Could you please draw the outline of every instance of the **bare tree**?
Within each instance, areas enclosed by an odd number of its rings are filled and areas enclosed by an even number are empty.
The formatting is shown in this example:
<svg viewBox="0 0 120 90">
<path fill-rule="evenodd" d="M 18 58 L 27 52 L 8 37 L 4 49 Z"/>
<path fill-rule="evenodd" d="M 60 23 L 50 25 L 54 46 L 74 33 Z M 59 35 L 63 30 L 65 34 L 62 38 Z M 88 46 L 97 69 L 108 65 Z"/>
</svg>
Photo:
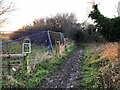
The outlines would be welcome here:
<svg viewBox="0 0 120 90">
<path fill-rule="evenodd" d="M 14 10 L 13 5 L 13 3 L 12 2 L 8 2 L 7 4 L 7 0 L 0 0 L 0 25 L 4 23 L 4 22 L 8 19 L 2 16 L 5 15 L 10 12 Z"/>
</svg>

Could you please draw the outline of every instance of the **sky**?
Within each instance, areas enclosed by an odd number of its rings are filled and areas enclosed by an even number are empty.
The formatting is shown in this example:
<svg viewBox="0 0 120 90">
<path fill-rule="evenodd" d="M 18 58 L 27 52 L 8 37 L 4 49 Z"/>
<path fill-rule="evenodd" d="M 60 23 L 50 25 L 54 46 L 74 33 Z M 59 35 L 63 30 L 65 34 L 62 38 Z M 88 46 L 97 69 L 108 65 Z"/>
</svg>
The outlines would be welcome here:
<svg viewBox="0 0 120 90">
<path fill-rule="evenodd" d="M 114 18 L 112 17 L 117 16 L 117 11 L 116 7 L 118 3 L 119 0 L 10 0 L 12 1 L 15 9 L 14 11 L 4 16 L 8 18 L 7 22 L 2 26 L 4 27 L 0 27 L 0 31 L 13 31 L 17 30 L 23 26 L 24 25 L 28 25 L 32 23 L 32 21 L 38 18 L 52 17 L 58 13 L 75 13 L 79 23 L 81 23 L 87 20 L 88 15 L 91 10 L 91 6 L 93 1 L 99 5 L 99 9 L 102 14 L 110 18 Z M 89 19 L 88 22 L 91 22 Z"/>
</svg>

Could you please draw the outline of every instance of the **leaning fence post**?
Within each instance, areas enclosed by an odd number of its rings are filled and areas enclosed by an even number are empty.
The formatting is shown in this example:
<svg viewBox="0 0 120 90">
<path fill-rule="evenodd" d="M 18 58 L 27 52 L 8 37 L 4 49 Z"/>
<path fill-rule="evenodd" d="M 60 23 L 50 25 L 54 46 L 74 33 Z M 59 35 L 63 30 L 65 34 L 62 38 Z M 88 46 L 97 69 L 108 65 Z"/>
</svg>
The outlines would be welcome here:
<svg viewBox="0 0 120 90">
<path fill-rule="evenodd" d="M 63 33 L 60 32 L 61 43 L 64 45 L 64 37 Z"/>
<path fill-rule="evenodd" d="M 48 41 L 49 44 L 48 49 L 48 53 L 50 54 L 52 52 L 53 48 L 51 40 L 50 33 L 51 32 L 47 31 Z"/>
</svg>

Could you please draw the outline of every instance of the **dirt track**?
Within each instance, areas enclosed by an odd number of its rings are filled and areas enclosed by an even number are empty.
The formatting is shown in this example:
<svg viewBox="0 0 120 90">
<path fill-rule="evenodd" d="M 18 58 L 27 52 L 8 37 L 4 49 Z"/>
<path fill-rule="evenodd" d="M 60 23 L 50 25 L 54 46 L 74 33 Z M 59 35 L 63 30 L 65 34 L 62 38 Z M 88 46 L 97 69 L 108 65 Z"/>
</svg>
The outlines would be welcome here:
<svg viewBox="0 0 120 90">
<path fill-rule="evenodd" d="M 82 75 L 81 67 L 83 59 L 83 52 L 84 54 L 83 50 L 79 49 L 78 49 L 76 50 L 75 50 L 73 54 L 71 54 L 69 58 L 57 69 L 57 71 L 45 79 L 39 87 L 40 88 L 80 88 L 80 82 Z"/>
</svg>

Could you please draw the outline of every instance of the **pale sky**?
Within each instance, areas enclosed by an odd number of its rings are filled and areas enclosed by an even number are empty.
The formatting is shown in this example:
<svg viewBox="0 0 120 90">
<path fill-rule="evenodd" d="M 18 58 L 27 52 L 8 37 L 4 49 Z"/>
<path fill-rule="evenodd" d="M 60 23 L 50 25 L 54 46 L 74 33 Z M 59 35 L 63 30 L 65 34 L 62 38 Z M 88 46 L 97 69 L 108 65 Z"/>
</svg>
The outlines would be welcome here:
<svg viewBox="0 0 120 90">
<path fill-rule="evenodd" d="M 58 13 L 75 13 L 78 20 L 78 22 L 82 23 L 83 22 L 87 19 L 88 13 L 91 9 L 91 5 L 93 4 L 89 3 L 93 1 L 94 0 L 10 0 L 14 2 L 14 7 L 16 10 L 12 12 L 8 15 L 6 15 L 8 19 L 7 23 L 2 27 L 0 27 L 0 31 L 14 31 L 20 28 L 24 25 L 31 24 L 34 19 L 41 18 L 50 17 L 56 15 Z M 106 16 L 111 18 L 115 16 L 113 15 L 117 16 L 117 12 L 115 5 L 116 7 L 119 0 L 95 0 L 96 3 L 99 3 L 100 1 L 99 8 L 100 12 Z"/>
</svg>

